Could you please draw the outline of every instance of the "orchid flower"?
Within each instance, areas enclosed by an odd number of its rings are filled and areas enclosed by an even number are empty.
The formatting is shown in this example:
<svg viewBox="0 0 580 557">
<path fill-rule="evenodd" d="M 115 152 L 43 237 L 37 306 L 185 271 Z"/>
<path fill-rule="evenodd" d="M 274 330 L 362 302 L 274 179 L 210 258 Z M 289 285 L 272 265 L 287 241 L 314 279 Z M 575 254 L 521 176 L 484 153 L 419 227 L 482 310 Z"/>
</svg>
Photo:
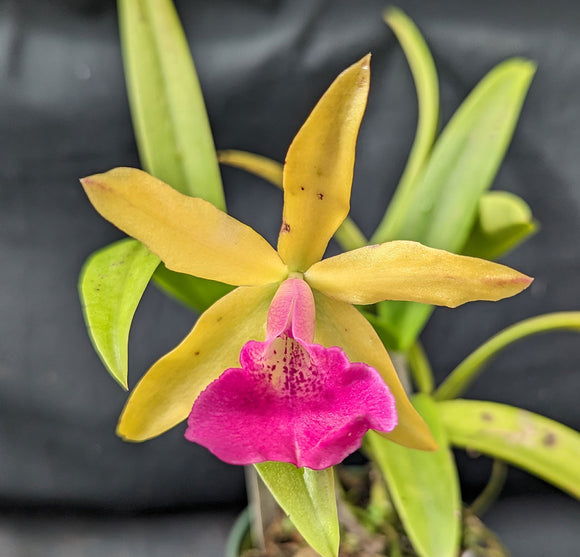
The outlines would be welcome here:
<svg viewBox="0 0 580 557">
<path fill-rule="evenodd" d="M 358 249 L 322 260 L 328 242 L 348 214 L 357 136 L 369 92 L 369 55 L 340 74 L 315 107 L 289 148 L 284 169 L 284 209 L 277 250 L 255 231 L 201 199 L 185 196 L 152 176 L 136 169 L 120 168 L 81 180 L 87 195 L 99 213 L 128 234 L 140 240 L 172 270 L 239 286 L 203 313 L 190 333 L 177 347 L 156 362 L 133 390 L 120 419 L 117 433 L 126 440 L 142 441 L 160 434 L 189 417 L 186 438 L 204 445 L 227 463 L 246 464 L 275 460 L 320 470 L 337 463 L 360 446 L 363 436 L 369 428 L 404 446 L 428 450 L 437 448 L 428 428 L 408 400 L 385 349 L 371 325 L 352 304 L 372 304 L 382 300 L 405 300 L 453 307 L 471 300 L 496 300 L 516 294 L 531 284 L 531 279 L 505 266 L 426 247 L 411 241 L 395 241 Z"/>
</svg>

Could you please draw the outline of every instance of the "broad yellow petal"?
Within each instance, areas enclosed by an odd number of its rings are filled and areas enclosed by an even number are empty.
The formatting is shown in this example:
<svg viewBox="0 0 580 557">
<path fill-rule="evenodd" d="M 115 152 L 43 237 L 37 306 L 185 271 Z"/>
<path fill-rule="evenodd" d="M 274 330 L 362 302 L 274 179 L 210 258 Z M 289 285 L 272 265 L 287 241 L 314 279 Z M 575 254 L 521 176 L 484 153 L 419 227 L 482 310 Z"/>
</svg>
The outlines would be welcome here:
<svg viewBox="0 0 580 557">
<path fill-rule="evenodd" d="M 159 256 L 171 270 L 235 285 L 260 285 L 283 280 L 287 274 L 287 269 L 277 253 L 264 238 L 252 229 L 226 214 L 204 200 L 183 195 L 163 182 L 140 170 L 129 168 L 117 168 L 103 174 L 94 175 L 81 181 L 90 201 L 101 215 L 125 232 L 144 243 L 152 252 Z"/>
<path fill-rule="evenodd" d="M 385 300 L 402 300 L 454 307 L 470 301 L 479 300 L 494 301 L 515 295 L 529 286 L 533 279 L 503 265 L 480 259 L 452 254 L 443 250 L 429 248 L 416 242 L 406 241 L 395 241 L 366 247 L 344 253 L 317 263 L 310 268 L 305 275 L 307 282 L 314 288 L 333 298 L 355 304 L 370 304 Z"/>
<path fill-rule="evenodd" d="M 426 424 L 411 404 L 401 384 L 384 346 L 368 321 L 350 304 L 331 299 L 315 290 L 316 318 L 315 341 L 324 346 L 340 346 L 352 362 L 363 362 L 375 368 L 381 375 L 395 397 L 398 416 L 398 426 L 390 433 L 380 435 L 407 447 L 427 450 L 435 450 L 437 446 Z"/>
<path fill-rule="evenodd" d="M 129 441 L 143 441 L 161 434 L 189 416 L 194 401 L 202 390 L 228 368 L 239 366 L 239 354 L 243 344 L 252 339 L 262 341 L 265 337 L 267 313 L 277 285 L 268 285 L 253 287 L 240 287 L 219 300 L 203 313 L 189 335 L 173 350 L 156 362 L 141 380 L 131 394 L 120 419 L 117 434 Z"/>
<path fill-rule="evenodd" d="M 284 168 L 284 202 L 283 221 L 278 242 L 278 252 L 292 271 L 304 271 L 313 263 L 321 259 L 330 239 L 348 214 L 355 156 L 356 139 L 367 101 L 370 73 L 369 64 L 369 54 L 339 75 L 320 100 L 294 139 L 288 151 Z"/>
</svg>

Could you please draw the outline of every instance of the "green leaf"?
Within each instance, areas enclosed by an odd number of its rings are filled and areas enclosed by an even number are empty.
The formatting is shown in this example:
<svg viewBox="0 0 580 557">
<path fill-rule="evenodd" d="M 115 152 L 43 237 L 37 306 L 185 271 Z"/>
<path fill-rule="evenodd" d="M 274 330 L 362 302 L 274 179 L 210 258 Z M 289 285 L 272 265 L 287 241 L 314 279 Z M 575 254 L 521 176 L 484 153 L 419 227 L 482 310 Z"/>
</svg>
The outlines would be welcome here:
<svg viewBox="0 0 580 557">
<path fill-rule="evenodd" d="M 490 71 L 470 94 L 451 119 L 439 138 L 415 192 L 412 207 L 395 236 L 399 239 L 423 240 L 429 246 L 459 252 L 465 243 L 476 213 L 480 197 L 490 186 L 502 161 L 514 131 L 524 99 L 536 66 L 530 61 L 519 59 L 510 59 L 500 64 Z"/>
<path fill-rule="evenodd" d="M 339 528 L 334 487 L 333 468 L 318 471 L 305 468 L 298 468 L 291 464 L 276 462 L 265 462 L 254 466 L 278 503 L 310 546 L 324 557 L 337 557 L 339 544 Z"/>
<path fill-rule="evenodd" d="M 461 252 L 475 219 L 480 197 L 491 186 L 511 139 L 527 91 L 535 70 L 534 63 L 521 59 L 510 59 L 498 65 L 485 76 L 459 108 L 440 136 L 413 192 L 413 197 L 404 219 L 393 233 L 393 238 L 419 241 L 426 245 L 457 253 Z M 432 306 L 408 302 L 384 302 L 379 305 L 380 317 L 388 321 L 390 329 L 398 332 L 398 349 L 406 350 L 418 336 L 433 310 Z"/>
<path fill-rule="evenodd" d="M 398 344 L 395 331 L 392 331 L 389 327 L 389 323 L 378 315 L 373 314 L 372 312 L 368 311 L 367 306 L 357 306 L 357 308 L 370 323 L 381 340 L 386 347 L 394 347 Z"/>
<path fill-rule="evenodd" d="M 479 203 L 477 218 L 462 252 L 465 255 L 492 260 L 500 257 L 507 253 L 520 244 L 526 239 L 537 231 L 538 223 L 533 218 L 530 208 L 524 200 L 514 194 L 503 191 L 491 191 L 482 196 Z"/>
<path fill-rule="evenodd" d="M 283 164 L 263 156 L 247 152 L 234 150 L 228 150 L 218 152 L 219 161 L 223 164 L 237 168 L 242 169 L 259 177 L 282 189 L 283 185 Z M 347 217 L 335 233 L 334 237 L 344 250 L 349 250 L 356 249 L 367 245 L 367 239 L 351 218 Z"/>
<path fill-rule="evenodd" d="M 409 368 L 415 384 L 419 392 L 427 394 L 431 394 L 434 388 L 434 378 L 432 368 L 421 343 L 417 340 L 409 349 L 406 354 L 408 360 Z"/>
<path fill-rule="evenodd" d="M 119 0 L 119 18 L 127 84 L 136 137 L 143 166 L 149 172 L 184 193 L 204 198 L 220 208 L 226 209 L 218 164 L 202 95 L 186 40 L 171 0 Z M 127 384 L 127 341 L 131 320 L 142 293 L 160 260 L 133 240 L 127 240 L 123 248 L 105 248 L 90 259 L 81 278 L 81 295 L 87 308 L 85 312 L 93 343 L 110 373 L 126 388 Z M 192 277 L 175 277 L 163 268 L 155 274 L 158 284 L 169 293 L 199 311 L 219 296 L 220 288 L 213 283 Z M 103 274 L 109 258 L 118 258 L 109 278 Z M 99 276 L 100 296 L 90 291 L 87 281 L 93 281 Z"/>
<path fill-rule="evenodd" d="M 217 159 L 201 90 L 185 36 L 171 0 L 118 0 L 119 20 L 126 78 L 134 126 L 142 164 L 148 172 L 184 193 L 205 199 L 221 209 L 225 209 L 225 203 Z"/>
<path fill-rule="evenodd" d="M 580 434 L 566 426 L 542 416 L 518 408 L 496 403 L 465 400 L 454 400 L 437 404 L 444 425 L 450 440 L 453 445 L 477 451 L 504 460 L 537 476 L 580 499 Z"/>
<path fill-rule="evenodd" d="M 396 238 L 396 233 L 405 217 L 414 199 L 414 191 L 417 185 L 417 180 L 430 154 L 437 130 L 439 118 L 439 86 L 436 68 L 428 47 L 420 32 L 411 20 L 399 9 L 390 6 L 383 14 L 384 19 L 396 35 L 405 54 L 411 70 L 417 92 L 418 110 L 418 119 L 415 137 L 406 166 L 392 200 L 382 220 L 372 238 L 370 243 L 380 243 Z"/>
<path fill-rule="evenodd" d="M 437 400 L 445 400 L 454 398 L 464 393 L 471 384 L 478 376 L 484 366 L 503 349 L 517 341 L 536 334 L 561 330 L 580 332 L 580 312 L 557 312 L 534 317 L 515 324 L 498 333 L 473 352 L 454 369 L 436 391 L 433 397 Z"/>
<path fill-rule="evenodd" d="M 127 346 L 130 327 L 135 311 L 150 278 L 159 262 L 158 258 L 137 241 L 132 239 L 125 239 L 112 244 L 93 253 L 86 262 L 81 272 L 79 283 L 79 292 L 86 324 L 93 346 L 112 377 L 127 390 L 128 361 Z"/>
<path fill-rule="evenodd" d="M 414 396 L 413 403 L 428 425 L 440 448 L 434 452 L 425 452 L 407 448 L 391 443 L 372 431 L 367 434 L 366 439 L 373 457 L 385 478 L 394 503 L 405 530 L 419 557 L 454 557 L 458 554 L 460 538 L 461 504 L 457 472 L 452 454 L 434 401 L 426 393 Z"/>
<path fill-rule="evenodd" d="M 220 282 L 208 280 L 168 270 L 162 262 L 157 268 L 153 276 L 154 280 L 158 286 L 175 299 L 196 312 L 202 313 L 207 309 L 215 302 L 232 290 L 235 287 Z"/>
<path fill-rule="evenodd" d="M 259 177 L 277 187 L 283 189 L 283 164 L 264 156 L 248 152 L 236 150 L 224 150 L 218 152 L 218 160 L 221 164 L 240 169 Z"/>
</svg>

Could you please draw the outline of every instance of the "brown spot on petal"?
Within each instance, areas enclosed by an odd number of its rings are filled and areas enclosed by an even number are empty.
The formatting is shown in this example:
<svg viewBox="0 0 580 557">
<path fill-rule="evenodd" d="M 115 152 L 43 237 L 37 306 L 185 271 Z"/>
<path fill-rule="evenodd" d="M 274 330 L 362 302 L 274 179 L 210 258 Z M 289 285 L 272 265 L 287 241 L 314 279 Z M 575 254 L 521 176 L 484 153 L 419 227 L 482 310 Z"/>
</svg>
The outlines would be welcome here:
<svg viewBox="0 0 580 557">
<path fill-rule="evenodd" d="M 492 414 L 488 412 L 482 412 L 481 417 L 482 420 L 488 422 L 490 422 L 494 420 L 494 418 Z"/>
<path fill-rule="evenodd" d="M 280 233 L 286 233 L 290 232 L 290 226 L 287 222 L 283 221 L 282 224 L 280 231 Z"/>
<path fill-rule="evenodd" d="M 555 445 L 557 441 L 557 436 L 553 432 L 549 432 L 543 437 L 542 441 L 543 445 L 547 447 L 551 447 Z"/>
<path fill-rule="evenodd" d="M 319 200 L 323 200 L 324 196 L 324 194 L 322 193 L 317 193 L 317 196 Z"/>
<path fill-rule="evenodd" d="M 300 191 L 305 191 L 305 187 L 303 186 L 302 185 L 300 189 L 302 190 Z"/>
<path fill-rule="evenodd" d="M 195 351 L 194 354 L 196 356 L 200 355 L 200 351 L 198 350 L 199 351 Z"/>
</svg>

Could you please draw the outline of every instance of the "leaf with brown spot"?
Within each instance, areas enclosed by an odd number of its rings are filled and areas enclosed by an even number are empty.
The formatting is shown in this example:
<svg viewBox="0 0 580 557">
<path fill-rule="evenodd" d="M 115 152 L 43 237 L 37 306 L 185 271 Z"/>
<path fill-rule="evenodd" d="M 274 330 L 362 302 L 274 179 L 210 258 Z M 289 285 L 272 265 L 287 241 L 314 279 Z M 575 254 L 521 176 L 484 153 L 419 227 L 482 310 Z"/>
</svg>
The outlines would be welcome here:
<svg viewBox="0 0 580 557">
<path fill-rule="evenodd" d="M 545 417 L 511 406 L 490 402 L 463 400 L 456 400 L 437 403 L 439 411 L 451 443 L 457 446 L 483 453 L 522 468 L 580 499 L 580 433 Z M 487 421 L 484 416 L 489 414 L 495 418 L 492 422 Z"/>
</svg>

